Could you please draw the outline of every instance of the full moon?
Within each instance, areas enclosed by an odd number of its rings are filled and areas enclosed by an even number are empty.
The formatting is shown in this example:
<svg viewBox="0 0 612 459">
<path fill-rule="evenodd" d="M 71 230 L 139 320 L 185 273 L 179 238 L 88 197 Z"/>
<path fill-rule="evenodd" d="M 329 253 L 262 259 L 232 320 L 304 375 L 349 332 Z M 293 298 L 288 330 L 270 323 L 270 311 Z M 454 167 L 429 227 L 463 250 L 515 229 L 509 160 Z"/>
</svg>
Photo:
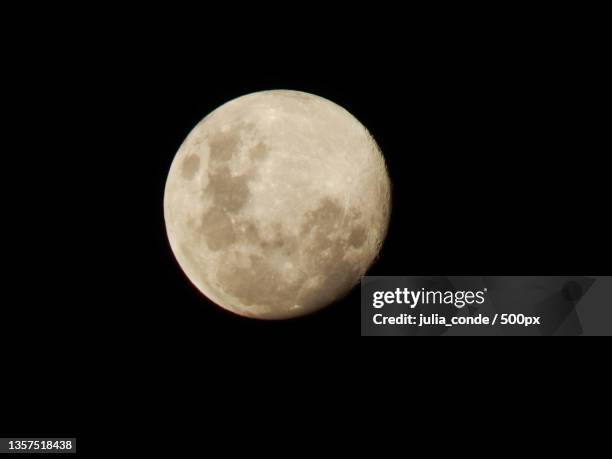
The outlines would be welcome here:
<svg viewBox="0 0 612 459">
<path fill-rule="evenodd" d="M 387 231 L 390 211 L 390 183 L 384 159 L 376 143 L 365 127 L 345 109 L 324 98 L 303 92 L 284 90 L 271 90 L 245 95 L 222 105 L 199 122 L 186 138 L 176 154 L 170 168 L 164 194 L 164 216 L 169 242 L 178 263 L 192 283 L 208 298 L 223 308 L 242 316 L 261 319 L 286 319 L 300 316 L 322 308 L 345 296 L 360 280 L 377 256 Z"/>
</svg>

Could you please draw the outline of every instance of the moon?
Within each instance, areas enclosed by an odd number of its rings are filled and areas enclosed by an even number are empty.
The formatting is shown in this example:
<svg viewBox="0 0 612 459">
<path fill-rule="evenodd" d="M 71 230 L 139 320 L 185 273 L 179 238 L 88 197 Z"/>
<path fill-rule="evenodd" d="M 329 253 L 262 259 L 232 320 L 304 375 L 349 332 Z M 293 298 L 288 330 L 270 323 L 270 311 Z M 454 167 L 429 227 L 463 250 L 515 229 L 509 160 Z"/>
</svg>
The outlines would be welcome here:
<svg viewBox="0 0 612 459">
<path fill-rule="evenodd" d="M 170 246 L 182 270 L 197 289 L 216 304 L 238 315 L 260 319 L 286 319 L 301 316 L 322 308 L 345 296 L 360 280 L 379 253 L 387 231 L 390 212 L 390 182 L 383 155 L 367 129 L 345 109 L 324 98 L 304 92 L 285 90 L 270 90 L 245 95 L 222 105 L 199 122 L 188 135 L 173 159 L 166 182 L 164 197 L 164 217 Z"/>
</svg>

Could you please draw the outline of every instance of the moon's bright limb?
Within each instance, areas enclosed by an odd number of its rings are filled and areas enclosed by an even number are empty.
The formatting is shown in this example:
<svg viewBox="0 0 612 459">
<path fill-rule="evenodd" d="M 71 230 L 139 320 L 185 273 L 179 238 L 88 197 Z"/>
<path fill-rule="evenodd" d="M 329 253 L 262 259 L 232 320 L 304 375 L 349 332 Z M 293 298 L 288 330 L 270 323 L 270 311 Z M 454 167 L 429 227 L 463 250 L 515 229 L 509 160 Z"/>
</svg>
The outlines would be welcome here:
<svg viewBox="0 0 612 459">
<path fill-rule="evenodd" d="M 281 319 L 299 316 L 323 307 L 344 295 L 357 284 L 377 255 L 387 231 L 390 208 L 390 184 L 383 157 L 375 142 L 363 125 L 343 108 L 321 97 L 297 91 L 273 90 L 249 94 L 226 103 L 204 118 L 188 135 L 172 162 L 165 189 L 164 212 L 168 238 L 179 264 L 193 284 L 206 296 L 222 307 L 239 315 L 265 319 Z"/>
</svg>

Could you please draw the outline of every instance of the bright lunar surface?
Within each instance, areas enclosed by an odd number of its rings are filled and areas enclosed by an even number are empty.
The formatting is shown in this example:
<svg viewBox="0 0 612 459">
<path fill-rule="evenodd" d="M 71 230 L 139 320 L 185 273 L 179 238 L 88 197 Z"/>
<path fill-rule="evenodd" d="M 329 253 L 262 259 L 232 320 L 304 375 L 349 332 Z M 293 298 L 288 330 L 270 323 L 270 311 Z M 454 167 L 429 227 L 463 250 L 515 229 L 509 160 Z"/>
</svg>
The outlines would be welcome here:
<svg viewBox="0 0 612 459">
<path fill-rule="evenodd" d="M 359 281 L 378 254 L 388 227 L 390 208 L 390 184 L 383 156 L 366 128 L 346 110 L 324 98 L 297 91 L 273 90 L 254 93 L 230 101 L 208 115 L 189 134 L 175 156 L 167 179 L 164 198 L 164 214 L 169 242 L 179 264 L 193 284 L 208 298 L 224 308 L 239 315 L 262 319 L 283 319 L 295 317 L 317 310 L 346 295 Z"/>
</svg>

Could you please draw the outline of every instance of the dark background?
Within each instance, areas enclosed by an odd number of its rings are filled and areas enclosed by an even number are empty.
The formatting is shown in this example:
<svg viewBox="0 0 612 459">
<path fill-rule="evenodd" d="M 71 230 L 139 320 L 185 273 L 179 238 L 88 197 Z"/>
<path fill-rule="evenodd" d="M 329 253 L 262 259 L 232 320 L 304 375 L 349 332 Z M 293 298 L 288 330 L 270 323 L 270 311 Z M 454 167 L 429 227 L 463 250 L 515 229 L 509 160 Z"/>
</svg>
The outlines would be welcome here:
<svg viewBox="0 0 612 459">
<path fill-rule="evenodd" d="M 602 141 L 606 106 L 602 94 L 605 60 L 596 46 L 601 40 L 597 26 L 578 32 L 570 22 L 556 22 L 549 14 L 504 25 L 498 15 L 481 22 L 473 11 L 465 11 L 467 22 L 445 8 L 425 16 L 412 11 L 358 11 L 354 18 L 346 12 L 287 10 L 249 12 L 183 11 L 175 16 L 151 7 L 146 12 L 77 11 L 80 20 L 50 20 L 41 10 L 27 16 L 27 26 L 7 38 L 10 50 L 7 91 L 17 99 L 14 155 L 3 155 L 6 225 L 7 302 L 2 311 L 2 344 L 10 358 L 13 389 L 7 391 L 21 416 L 9 417 L 15 434 L 34 432 L 83 436 L 92 451 L 99 433 L 139 425 L 166 409 L 206 401 L 200 417 L 217 396 L 230 407 L 225 414 L 251 420 L 247 409 L 227 401 L 268 387 L 293 410 L 301 399 L 289 396 L 297 379 L 311 387 L 336 387 L 331 375 L 357 366 L 360 378 L 382 366 L 396 368 L 388 349 L 358 347 L 359 291 L 318 313 L 291 322 L 262 322 L 236 317 L 207 302 L 190 284 L 174 260 L 165 235 L 162 201 L 165 180 L 172 158 L 186 135 L 200 119 L 226 101 L 253 91 L 282 88 L 313 92 L 345 107 L 369 129 L 384 153 L 393 186 L 392 220 L 382 253 L 369 275 L 516 275 L 609 274 L 607 164 Z M 344 395 L 355 380 L 337 383 Z M 264 396 L 259 411 L 269 408 L 269 397 Z M 323 372 L 306 374 L 317 366 Z"/>
</svg>

